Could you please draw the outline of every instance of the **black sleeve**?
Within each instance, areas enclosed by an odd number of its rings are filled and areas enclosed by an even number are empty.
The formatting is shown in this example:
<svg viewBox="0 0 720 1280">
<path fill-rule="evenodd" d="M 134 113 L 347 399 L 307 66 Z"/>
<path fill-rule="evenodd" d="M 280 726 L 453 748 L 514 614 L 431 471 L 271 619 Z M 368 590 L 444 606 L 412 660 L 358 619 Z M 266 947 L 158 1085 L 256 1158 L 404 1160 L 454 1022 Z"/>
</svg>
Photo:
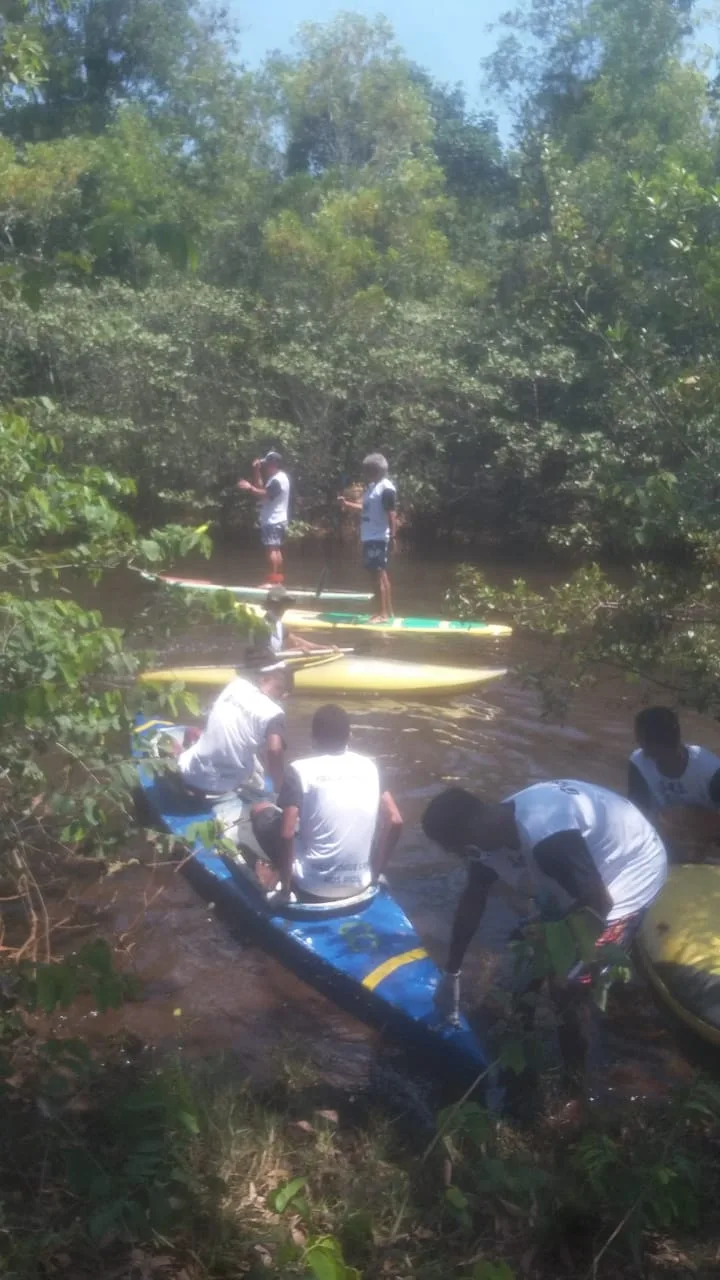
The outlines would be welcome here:
<svg viewBox="0 0 720 1280">
<path fill-rule="evenodd" d="M 492 885 L 498 878 L 497 873 L 491 868 L 485 865 L 482 861 L 470 859 L 468 863 L 468 881 L 467 885 L 468 889 L 479 893 L 486 894 Z"/>
<path fill-rule="evenodd" d="M 303 792 L 300 777 L 292 764 L 285 773 L 277 798 L 277 804 L 280 809 L 286 809 L 290 807 L 297 807 L 299 811 L 302 807 Z"/>
<path fill-rule="evenodd" d="M 264 485 L 267 498 L 275 498 L 281 491 L 281 486 L 277 476 L 272 476 L 265 486 Z"/>
<path fill-rule="evenodd" d="M 589 907 L 604 919 L 612 906 L 612 901 L 596 867 L 584 838 L 578 830 L 566 830 L 554 834 L 539 842 L 533 849 L 533 855 L 538 866 L 544 874 L 554 879 L 578 905 Z"/>
<path fill-rule="evenodd" d="M 720 808 L 720 768 L 713 775 L 710 780 L 708 788 L 709 797 L 712 803 Z"/>
<path fill-rule="evenodd" d="M 632 801 L 636 808 L 648 818 L 652 815 L 655 809 L 655 804 L 652 797 L 652 793 L 636 764 L 629 760 L 628 765 L 627 787 L 628 799 Z"/>
<path fill-rule="evenodd" d="M 284 713 L 280 713 L 269 722 L 266 729 L 265 736 L 266 741 L 272 735 L 276 734 L 281 737 L 284 745 L 286 745 L 286 718 Z"/>
<path fill-rule="evenodd" d="M 391 490 L 387 489 L 382 492 L 381 498 L 383 509 L 387 512 L 395 510 L 396 504 L 396 494 Z"/>
</svg>

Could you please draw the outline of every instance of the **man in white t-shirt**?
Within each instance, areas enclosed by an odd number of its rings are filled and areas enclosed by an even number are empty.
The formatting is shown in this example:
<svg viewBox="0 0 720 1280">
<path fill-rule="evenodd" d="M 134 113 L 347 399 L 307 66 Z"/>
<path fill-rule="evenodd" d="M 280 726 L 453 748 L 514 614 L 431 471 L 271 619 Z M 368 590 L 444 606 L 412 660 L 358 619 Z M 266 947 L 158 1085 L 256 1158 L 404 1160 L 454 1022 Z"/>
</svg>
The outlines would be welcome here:
<svg viewBox="0 0 720 1280">
<path fill-rule="evenodd" d="M 217 795 L 244 788 L 258 792 L 264 789 L 264 766 L 275 789 L 279 786 L 283 775 L 285 743 L 285 716 L 280 703 L 288 694 L 292 686 L 292 671 L 280 664 L 258 671 L 253 681 L 238 677 L 221 692 L 211 708 L 205 728 L 195 743 L 182 752 L 178 760 L 180 776 L 188 789 L 207 795 Z"/>
<path fill-rule="evenodd" d="M 361 512 L 361 526 L 360 533 L 364 566 L 375 578 L 376 613 L 372 621 L 386 621 L 393 615 L 391 586 L 388 568 L 391 551 L 395 542 L 397 522 L 396 511 L 397 493 L 395 484 L 388 477 L 388 462 L 381 453 L 371 453 L 363 460 L 365 487 L 361 502 L 352 501 L 341 495 L 338 500 L 343 509 Z"/>
<path fill-rule="evenodd" d="M 665 831 L 681 837 L 685 835 L 704 841 L 720 840 L 720 757 L 704 747 L 685 744 L 682 739 L 678 716 L 673 709 L 662 706 L 653 706 L 640 711 L 635 720 L 635 734 L 638 747 L 631 755 L 628 766 L 628 797 L 637 807 Z"/>
<path fill-rule="evenodd" d="M 282 583 L 284 575 L 283 548 L 286 539 L 289 513 L 290 485 L 289 477 L 283 469 L 283 459 L 277 451 L 270 451 L 264 457 L 253 462 L 253 481 L 239 480 L 237 488 L 251 493 L 260 500 L 259 522 L 262 543 L 265 549 L 268 571 L 268 581 L 270 585 Z"/>
<path fill-rule="evenodd" d="M 436 1003 L 443 1012 L 457 1012 L 461 968 L 465 953 L 483 917 L 493 885 L 500 884 L 506 897 L 515 900 L 518 921 L 554 922 L 578 913 L 592 924 L 598 947 L 608 943 L 628 945 L 646 910 L 662 888 L 667 875 L 666 849 L 656 830 L 632 803 L 607 789 L 574 779 L 535 784 L 498 803 L 485 803 L 462 788 L 451 788 L 432 799 L 421 820 L 426 836 L 467 861 L 468 881 L 457 907 L 450 942 L 446 974 L 438 988 Z M 575 958 L 567 974 L 552 974 L 550 988 L 562 1021 L 559 1030 L 560 1045 L 570 1085 L 576 1090 L 583 1082 L 587 1052 L 589 1001 L 586 986 L 567 982 L 577 966 Z"/>
<path fill-rule="evenodd" d="M 305 898 L 327 900 L 350 897 L 363 891 L 379 877 L 396 845 L 402 829 L 402 819 L 392 796 L 382 789 L 375 761 L 349 749 L 350 724 L 346 711 L 330 703 L 317 710 L 312 721 L 313 754 L 289 765 L 275 805 L 259 804 L 253 808 L 253 826 L 257 840 L 272 862 L 272 872 L 265 887 L 273 888 L 279 880 L 278 895 L 288 897 L 292 884 Z"/>
</svg>

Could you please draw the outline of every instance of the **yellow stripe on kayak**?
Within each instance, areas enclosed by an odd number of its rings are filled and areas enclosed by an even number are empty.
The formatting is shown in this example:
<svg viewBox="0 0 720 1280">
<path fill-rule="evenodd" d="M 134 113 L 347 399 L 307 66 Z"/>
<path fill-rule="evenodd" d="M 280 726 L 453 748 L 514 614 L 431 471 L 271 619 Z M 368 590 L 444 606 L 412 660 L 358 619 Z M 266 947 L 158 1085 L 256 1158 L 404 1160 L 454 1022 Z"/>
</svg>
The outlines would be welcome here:
<svg viewBox="0 0 720 1280">
<path fill-rule="evenodd" d="M 370 991 L 374 990 L 383 980 L 398 969 L 418 960 L 427 958 L 428 953 L 424 948 L 419 947 L 390 958 L 379 965 L 362 980 L 362 985 Z"/>
</svg>

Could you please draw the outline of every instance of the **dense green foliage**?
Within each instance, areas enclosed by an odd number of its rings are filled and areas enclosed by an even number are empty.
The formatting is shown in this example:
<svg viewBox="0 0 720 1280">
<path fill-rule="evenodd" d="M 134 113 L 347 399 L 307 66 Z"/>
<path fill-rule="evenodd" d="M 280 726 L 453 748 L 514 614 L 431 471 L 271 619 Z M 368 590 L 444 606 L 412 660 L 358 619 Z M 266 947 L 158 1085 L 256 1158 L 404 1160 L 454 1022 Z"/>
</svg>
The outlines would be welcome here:
<svg viewBox="0 0 720 1280">
<path fill-rule="evenodd" d="M 513 18 L 488 70 L 497 90 L 509 95 L 518 121 L 512 146 L 502 149 L 492 117 L 472 114 L 459 91 L 441 86 L 404 58 L 386 25 L 346 14 L 327 27 L 304 26 L 293 57 L 274 57 L 251 75 L 235 61 L 232 33 L 182 0 L 70 0 L 62 6 L 30 1 L 23 20 L 4 28 L 5 64 L 23 30 L 43 52 L 44 70 L 29 61 L 25 90 L 6 93 L 0 113 L 1 274 L 0 398 L 51 396 L 68 454 L 132 475 L 144 510 L 165 498 L 220 505 L 257 449 L 273 442 L 286 448 L 298 482 L 301 515 L 324 521 L 337 485 L 357 476 L 358 458 L 371 446 L 385 449 L 402 481 L 405 510 L 418 530 L 540 538 L 578 547 L 673 549 L 714 527 L 718 463 L 715 425 L 720 196 L 714 80 L 687 52 L 694 19 L 691 0 L 596 0 L 583 8 L 541 0 Z"/>
<path fill-rule="evenodd" d="M 295 57 L 273 57 L 255 74 L 241 69 L 227 23 L 180 0 L 13 0 L 0 11 L 0 557 L 0 600 L 0 880 L 5 898 L 0 1045 L 5 1152 L 0 1165 L 0 1264 L 9 1277 L 78 1273 L 144 1276 L 294 1275 L 339 1280 L 375 1275 L 510 1280 L 515 1273 L 620 1275 L 627 1255 L 641 1262 L 668 1235 L 694 1233 L 717 1203 L 717 1092 L 700 1082 L 657 1122 L 641 1108 L 570 1139 L 547 1135 L 527 1144 L 473 1103 L 445 1114 L 421 1158 L 400 1154 L 388 1132 L 345 1131 L 327 1110 L 309 1113 L 287 1090 L 278 1109 L 232 1083 L 199 1082 L 184 1070 L 97 1058 L 85 1042 L 51 1037 L 33 1021 L 89 994 L 99 1008 L 119 1002 L 127 988 L 98 941 L 56 961 L 44 884 L 58 869 L 127 839 L 131 777 L 125 757 L 133 706 L 126 690 L 135 668 L 122 635 L 72 598 L 73 573 L 87 577 L 208 548 L 204 531 L 186 523 L 146 532 L 157 511 L 213 509 L 227 517 L 236 473 L 270 443 L 288 451 L 304 519 L 327 522 L 336 488 L 356 477 L 359 458 L 372 447 L 389 453 L 413 531 L 512 538 L 648 561 L 622 591 L 593 567 L 545 600 L 522 585 L 499 595 L 468 570 L 457 587 L 463 609 L 498 608 L 550 642 L 542 683 L 557 702 L 600 658 L 636 674 L 652 668 L 687 699 L 719 712 L 716 340 L 720 294 L 717 82 L 687 51 L 694 20 L 692 0 L 535 0 L 505 23 L 509 32 L 487 70 L 517 112 L 513 145 L 502 148 L 492 117 L 469 112 L 461 92 L 438 84 L 403 57 L 386 25 L 346 14 L 327 27 L 303 27 Z M 567 944 L 556 932 L 545 939 L 548 962 Z M 523 1065 L 509 1035 L 499 1061 Z"/>
</svg>

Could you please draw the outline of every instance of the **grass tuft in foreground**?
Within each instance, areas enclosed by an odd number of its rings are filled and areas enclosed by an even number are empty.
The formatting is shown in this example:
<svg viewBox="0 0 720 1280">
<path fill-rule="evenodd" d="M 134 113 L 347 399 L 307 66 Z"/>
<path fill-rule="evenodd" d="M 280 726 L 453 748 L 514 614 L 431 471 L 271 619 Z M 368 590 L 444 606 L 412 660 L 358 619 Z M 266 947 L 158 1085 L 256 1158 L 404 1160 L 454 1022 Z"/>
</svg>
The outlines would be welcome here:
<svg viewBox="0 0 720 1280">
<path fill-rule="evenodd" d="M 9 1011 L 2 1024 L 5 1072 L 2 1096 L 3 1147 L 0 1157 L 0 1268 L 6 1280 L 56 1277 L 125 1280 L 225 1280 L 309 1277 L 321 1280 L 502 1280 L 650 1276 L 714 1276 L 719 1173 L 717 1155 L 720 1089 L 700 1076 L 662 1109 L 637 1104 L 623 1112 L 597 1114 L 580 1130 L 564 1133 L 544 1121 L 525 1134 L 499 1123 L 474 1100 L 440 1114 L 434 1140 L 426 1141 L 425 1121 L 386 1099 L 347 1096 L 297 1070 L 280 1069 L 261 1094 L 240 1077 L 234 1061 L 191 1067 L 173 1061 L 151 1062 L 141 1044 L 118 1045 L 100 1062 L 81 1041 L 46 1039 Z"/>
</svg>

